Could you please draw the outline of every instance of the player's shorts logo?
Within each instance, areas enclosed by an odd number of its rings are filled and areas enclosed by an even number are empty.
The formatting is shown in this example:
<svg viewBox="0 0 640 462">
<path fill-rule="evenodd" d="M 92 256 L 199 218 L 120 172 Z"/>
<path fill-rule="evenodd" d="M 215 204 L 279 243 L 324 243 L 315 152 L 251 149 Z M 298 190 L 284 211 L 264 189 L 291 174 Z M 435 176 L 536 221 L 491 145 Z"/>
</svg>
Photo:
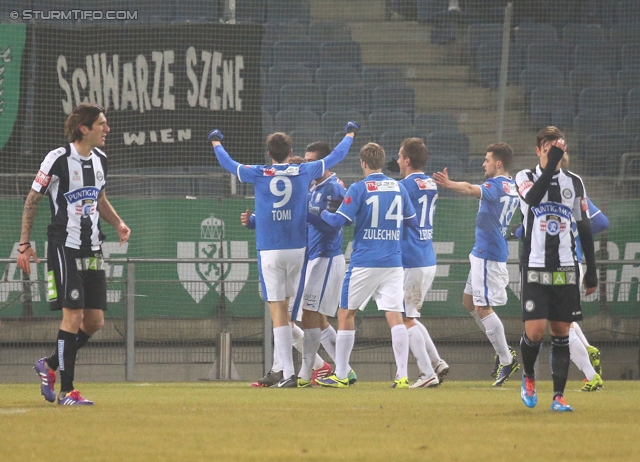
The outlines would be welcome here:
<svg viewBox="0 0 640 462">
<path fill-rule="evenodd" d="M 212 289 L 232 302 L 240 292 L 244 286 L 249 274 L 249 263 L 226 263 L 208 262 L 206 263 L 177 263 L 177 270 L 180 281 L 185 290 L 189 293 L 196 303 L 200 302 L 207 294 Z M 225 258 L 248 258 L 248 241 L 225 241 L 225 222 L 211 215 L 201 222 L 200 231 L 201 242 L 177 242 L 177 258 L 206 258 L 210 259 Z"/>
<path fill-rule="evenodd" d="M 530 312 L 532 312 L 535 308 L 535 302 L 531 300 L 527 300 L 524 305 L 524 307 L 525 311 Z"/>
<path fill-rule="evenodd" d="M 70 291 L 69 296 L 71 300 L 77 301 L 79 298 L 79 291 L 76 289 L 74 289 Z"/>
</svg>

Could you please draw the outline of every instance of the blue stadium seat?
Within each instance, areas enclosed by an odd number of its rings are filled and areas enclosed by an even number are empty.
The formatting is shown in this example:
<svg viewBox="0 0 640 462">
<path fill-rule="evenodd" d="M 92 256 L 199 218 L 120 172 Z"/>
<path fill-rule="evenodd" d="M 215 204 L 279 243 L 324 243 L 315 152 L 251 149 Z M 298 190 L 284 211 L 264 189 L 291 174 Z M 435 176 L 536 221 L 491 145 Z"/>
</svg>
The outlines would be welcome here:
<svg viewBox="0 0 640 462">
<path fill-rule="evenodd" d="M 405 112 L 390 110 L 385 110 L 381 111 L 375 111 L 369 114 L 368 121 L 369 128 L 376 138 L 377 137 L 381 136 L 384 132 L 392 130 L 403 130 L 412 129 L 412 116 Z"/>
<path fill-rule="evenodd" d="M 591 87 L 611 87 L 611 78 L 609 73 L 600 67 L 579 67 L 574 69 L 570 72 L 567 80 L 573 95 L 577 97 L 584 88 Z"/>
<path fill-rule="evenodd" d="M 626 103 L 627 107 L 627 115 L 636 116 L 640 115 L 640 87 L 635 87 L 630 90 L 627 95 Z"/>
<path fill-rule="evenodd" d="M 320 45 L 319 50 L 320 55 L 319 60 L 321 66 L 340 66 L 360 68 L 361 64 L 361 54 L 360 43 L 353 41 L 334 41 L 332 42 L 325 42 Z"/>
<path fill-rule="evenodd" d="M 572 58 L 574 69 L 580 67 L 599 67 L 607 71 L 610 71 L 615 68 L 615 52 L 609 45 L 603 44 L 598 45 L 592 44 L 579 44 L 574 47 Z"/>
<path fill-rule="evenodd" d="M 366 116 L 359 112 L 353 110 L 337 111 L 329 110 L 321 116 L 322 131 L 329 133 L 334 133 L 343 130 L 348 121 L 354 121 L 358 123 L 360 127 L 360 130 L 357 138 L 360 139 L 360 133 L 362 130 L 367 128 L 368 124 Z"/>
<path fill-rule="evenodd" d="M 520 75 L 520 83 L 524 91 L 525 98 L 530 98 L 530 94 L 535 88 L 542 87 L 560 87 L 564 86 L 564 80 L 562 72 L 552 67 L 542 68 L 537 67 L 533 68 L 525 68 Z"/>
<path fill-rule="evenodd" d="M 499 79 L 502 57 L 502 42 L 487 42 L 481 44 L 476 51 L 475 60 L 475 67 L 478 69 L 483 86 L 494 89 L 499 86 Z M 517 53 L 510 53 L 508 71 L 508 81 L 517 81 L 520 73 L 520 69 L 522 61 Z"/>
<path fill-rule="evenodd" d="M 374 88 L 371 97 L 371 111 L 389 111 L 389 110 L 406 112 L 412 118 L 415 111 L 415 93 L 413 89 L 407 86 L 387 85 L 384 85 Z"/>
<path fill-rule="evenodd" d="M 630 89 L 636 87 L 640 87 L 640 70 L 633 68 L 624 68 L 617 72 L 616 85 L 618 89 L 626 95 Z"/>
<path fill-rule="evenodd" d="M 528 46 L 529 44 L 538 43 L 552 44 L 558 41 L 557 31 L 553 25 L 548 23 L 523 23 L 514 28 L 515 42 L 516 44 Z"/>
<path fill-rule="evenodd" d="M 376 142 L 376 138 L 370 130 L 366 129 L 359 129 L 356 140 L 352 144 L 348 156 L 351 157 L 356 154 L 355 158 L 359 158 L 357 154 L 358 154 L 362 146 L 370 142 Z M 345 135 L 344 127 L 340 130 L 334 132 L 332 141 L 334 146 L 343 140 Z"/>
<path fill-rule="evenodd" d="M 613 26 L 610 31 L 609 43 L 617 49 L 619 49 L 626 44 L 640 44 L 640 21 L 636 24 L 618 24 Z"/>
<path fill-rule="evenodd" d="M 266 23 L 263 25 L 264 31 L 262 42 L 264 44 L 273 45 L 280 41 L 300 40 L 304 41 L 309 40 L 308 29 L 306 25 L 297 23 Z"/>
<path fill-rule="evenodd" d="M 391 130 L 383 133 L 379 138 L 379 143 L 384 149 L 387 154 L 392 156 L 397 155 L 401 144 L 404 139 L 408 138 L 417 137 L 417 134 L 412 130 Z"/>
<path fill-rule="evenodd" d="M 630 136 L 636 137 L 640 136 L 640 114 L 638 115 L 628 115 L 624 117 L 623 122 L 623 132 Z"/>
<path fill-rule="evenodd" d="M 344 110 L 354 110 L 363 113 L 369 113 L 369 107 L 368 100 L 363 84 L 344 84 L 342 85 L 332 85 L 327 89 L 326 98 L 326 108 L 331 111 Z"/>
<path fill-rule="evenodd" d="M 607 42 L 606 38 L 605 31 L 599 24 L 585 24 L 571 23 L 563 26 L 563 43 L 566 48 L 571 49 L 580 44 L 585 45 L 601 45 Z"/>
<path fill-rule="evenodd" d="M 309 69 L 298 63 L 289 63 L 285 64 L 281 64 L 270 67 L 268 71 L 268 84 L 274 85 L 297 84 L 311 84 L 313 80 L 311 72 Z"/>
<path fill-rule="evenodd" d="M 622 117 L 623 99 L 619 91 L 614 87 L 599 88 L 595 87 L 587 87 L 580 92 L 578 100 L 578 114 L 608 114 L 619 119 Z"/>
<path fill-rule="evenodd" d="M 362 78 L 366 91 L 370 93 L 377 87 L 385 85 L 405 85 L 406 81 L 405 76 L 402 70 L 398 68 L 380 67 L 366 67 L 362 69 Z"/>
<path fill-rule="evenodd" d="M 619 119 L 608 114 L 579 114 L 574 118 L 573 127 L 575 136 L 577 140 L 578 152 L 581 153 L 584 148 L 586 140 L 590 135 L 597 134 L 605 134 L 618 133 L 620 130 L 620 126 Z"/>
<path fill-rule="evenodd" d="M 289 133 L 290 136 L 293 142 L 293 146 L 292 146 L 294 155 L 304 157 L 305 152 L 308 145 L 314 142 L 320 141 L 330 143 L 331 141 L 329 136 L 325 133 L 318 130 L 296 130 Z"/>
<path fill-rule="evenodd" d="M 338 84 L 361 84 L 361 73 L 357 68 L 351 67 L 324 67 L 320 66 L 315 73 L 315 82 L 319 90 L 326 91 L 331 85 Z"/>
<path fill-rule="evenodd" d="M 261 111 L 262 131 L 263 137 L 265 137 L 274 132 L 275 132 L 275 125 L 273 116 L 268 112 L 263 110 Z"/>
<path fill-rule="evenodd" d="M 451 179 L 459 181 L 465 177 L 465 170 L 466 160 L 464 161 L 455 157 L 432 154 L 430 149 L 425 169 L 425 173 L 430 176 L 436 172 L 442 172 L 446 167 L 448 175 Z M 455 195 L 454 192 L 445 188 L 439 188 L 438 194 L 442 196 Z"/>
<path fill-rule="evenodd" d="M 253 23 L 262 24 L 266 22 L 266 0 L 243 0 L 236 3 L 236 22 L 241 23 Z"/>
<path fill-rule="evenodd" d="M 267 0 L 267 8 L 266 12 L 267 22 L 290 23 L 296 22 L 308 25 L 310 21 L 310 4 L 309 0 Z"/>
<path fill-rule="evenodd" d="M 448 0 L 417 0 L 417 21 L 423 23 L 428 22 L 432 22 L 447 12 L 448 6 Z"/>
<path fill-rule="evenodd" d="M 279 110 L 279 95 L 281 87 L 280 85 L 265 85 L 261 87 L 262 110 L 274 114 Z"/>
<path fill-rule="evenodd" d="M 474 57 L 478 49 L 483 43 L 502 43 L 503 27 L 501 24 L 473 24 L 468 27 L 467 31 L 469 43 L 469 54 Z"/>
<path fill-rule="evenodd" d="M 310 68 L 315 72 L 315 70 L 318 66 L 318 51 L 311 41 L 305 40 L 287 40 L 276 42 L 273 48 L 273 60 L 274 64 L 294 63 L 300 63 Z"/>
<path fill-rule="evenodd" d="M 315 112 L 303 110 L 280 110 L 275 117 L 275 127 L 276 131 L 288 133 L 294 131 L 320 131 L 321 127 L 320 118 Z"/>
<path fill-rule="evenodd" d="M 468 160 L 467 166 L 467 174 L 474 176 L 484 175 L 484 170 L 483 166 L 485 159 L 484 157 L 473 157 Z"/>
<path fill-rule="evenodd" d="M 640 42 L 635 44 L 627 44 L 623 45 L 620 51 L 620 56 L 619 60 L 621 68 L 634 68 L 636 72 L 640 72 Z"/>
<path fill-rule="evenodd" d="M 355 176 L 357 181 L 362 178 L 363 174 L 361 166 L 359 153 L 361 148 L 369 142 L 376 142 L 371 132 L 365 129 L 361 129 L 358 133 L 357 137 L 352 144 L 345 159 L 331 169 L 333 171 L 340 177 L 345 175 Z M 335 132 L 333 139 L 333 147 L 344 139 L 344 130 Z M 389 160 L 389 153 L 387 153 L 387 160 Z"/>
<path fill-rule="evenodd" d="M 459 159 L 463 159 L 466 163 L 469 155 L 469 147 L 470 145 L 468 136 L 465 134 L 460 132 L 446 131 L 437 131 L 428 135 L 425 142 L 431 156 L 435 156 L 450 157 Z"/>
<path fill-rule="evenodd" d="M 555 125 L 562 129 L 571 127 L 575 113 L 575 100 L 569 89 L 562 87 L 538 87 L 532 91 L 531 96 L 530 119 L 532 128 L 540 129 L 550 125 Z"/>
<path fill-rule="evenodd" d="M 414 131 L 422 137 L 426 137 L 431 133 L 437 131 L 458 131 L 458 124 L 457 117 L 453 114 L 442 112 L 434 112 L 430 113 L 420 113 L 415 115 L 414 120 Z"/>
<path fill-rule="evenodd" d="M 640 23 L 640 3 L 636 0 L 622 0 L 617 3 L 616 8 L 616 23 L 621 24 Z"/>
<path fill-rule="evenodd" d="M 176 7 L 175 18 L 175 22 L 187 22 L 198 23 L 217 22 L 220 16 L 218 0 L 180 0 L 175 2 Z"/>
<path fill-rule="evenodd" d="M 564 73 L 567 69 L 568 65 L 567 60 L 567 56 L 561 43 L 557 42 L 552 44 L 540 43 L 533 43 L 527 46 L 525 53 L 525 68 L 546 67 L 552 67 L 557 69 Z M 553 49 L 553 53 L 549 51 Z"/>
<path fill-rule="evenodd" d="M 338 41 L 352 41 L 352 37 L 351 32 L 347 25 L 343 22 L 337 21 L 324 21 L 320 22 L 314 22 L 309 27 L 309 34 L 311 41 L 318 45 L 325 42 Z"/>
<path fill-rule="evenodd" d="M 325 111 L 325 94 L 317 90 L 316 86 L 312 84 L 286 84 L 280 90 L 279 99 L 280 109 L 305 110 L 309 110 L 315 112 L 319 115 Z"/>
<path fill-rule="evenodd" d="M 617 175 L 619 170 L 619 161 L 623 154 L 630 151 L 634 142 L 633 138 L 620 133 L 608 133 L 604 134 L 592 134 L 588 136 L 580 153 L 584 165 L 588 173 L 599 176 L 606 175 Z"/>
</svg>

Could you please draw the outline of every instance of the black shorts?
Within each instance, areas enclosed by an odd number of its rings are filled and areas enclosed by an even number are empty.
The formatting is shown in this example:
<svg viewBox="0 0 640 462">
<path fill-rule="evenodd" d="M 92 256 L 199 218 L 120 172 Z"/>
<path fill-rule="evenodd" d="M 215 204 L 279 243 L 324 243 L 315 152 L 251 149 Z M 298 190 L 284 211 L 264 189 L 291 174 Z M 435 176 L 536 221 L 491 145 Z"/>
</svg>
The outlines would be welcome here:
<svg viewBox="0 0 640 462">
<path fill-rule="evenodd" d="M 106 276 L 103 266 L 102 251 L 86 251 L 69 248 L 62 245 L 49 242 L 47 260 L 48 267 L 47 282 L 47 298 L 50 303 L 50 310 L 59 310 L 63 308 L 76 309 L 94 309 L 107 310 L 107 293 Z"/>
<path fill-rule="evenodd" d="M 556 285 L 531 282 L 527 276 L 529 270 L 544 272 L 546 270 L 531 268 L 521 269 L 521 299 L 524 321 L 530 320 L 545 319 L 550 321 L 571 322 L 582 320 L 579 285 L 579 271 L 576 264 L 574 278 L 565 278 L 573 283 Z"/>
</svg>

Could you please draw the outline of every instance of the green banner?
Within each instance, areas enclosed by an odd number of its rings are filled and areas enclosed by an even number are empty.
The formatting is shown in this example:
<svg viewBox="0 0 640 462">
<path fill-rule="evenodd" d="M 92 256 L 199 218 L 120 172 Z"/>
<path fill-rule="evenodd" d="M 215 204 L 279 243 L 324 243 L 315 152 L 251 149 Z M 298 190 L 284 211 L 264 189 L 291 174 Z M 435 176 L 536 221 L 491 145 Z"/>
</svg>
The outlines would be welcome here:
<svg viewBox="0 0 640 462">
<path fill-rule="evenodd" d="M 12 134 L 19 110 L 21 69 L 23 53 L 26 37 L 26 24 L 0 24 L 0 153 Z"/>
<path fill-rule="evenodd" d="M 131 241 L 123 246 L 118 245 L 116 231 L 103 222 L 102 227 L 108 237 L 103 249 L 106 257 L 181 258 L 256 258 L 254 232 L 241 226 L 240 213 L 254 208 L 253 199 L 226 198 L 216 200 L 164 199 L 112 199 L 113 206 L 132 229 Z M 235 316 L 263 316 L 263 304 L 258 293 L 256 264 L 239 263 L 223 265 L 191 263 L 138 263 L 135 269 L 136 291 L 136 315 L 140 317 L 212 317 L 223 311 Z M 611 222 L 607 244 L 608 254 L 597 254 L 597 259 L 613 259 L 630 260 L 629 264 L 607 266 L 606 271 L 607 291 L 586 297 L 582 306 L 588 316 L 605 307 L 613 315 L 638 315 L 640 267 L 631 262 L 640 258 L 640 200 L 609 202 L 603 209 Z M 477 200 L 443 198 L 439 200 L 434 226 L 434 243 L 439 259 L 466 259 L 473 245 Z M 468 264 L 452 265 L 439 263 L 435 281 L 422 311 L 425 316 L 465 316 L 466 312 L 461 305 L 462 293 L 469 269 Z M 16 259 L 23 201 L 16 199 L 0 200 L 3 213 L 0 218 L 0 227 L 5 237 L 0 243 L 0 255 Z M 21 294 L 23 279 L 15 264 L 8 264 L 0 288 L 0 317 L 20 316 L 22 312 Z M 107 266 L 109 281 L 109 316 L 121 316 L 124 312 L 124 282 L 126 278 L 126 265 L 116 264 Z M 501 314 L 519 316 L 521 312 L 519 298 L 518 241 L 510 241 L 508 305 L 499 308 Z M 49 213 L 43 199 L 35 224 L 32 241 L 39 257 L 43 259 Z M 49 314 L 43 285 L 34 285 L 32 291 L 34 313 L 39 316 Z M 32 279 L 45 280 L 44 265 L 33 266 Z M 352 227 L 345 229 L 345 251 L 349 255 Z M 364 315 L 379 315 L 373 306 Z"/>
</svg>

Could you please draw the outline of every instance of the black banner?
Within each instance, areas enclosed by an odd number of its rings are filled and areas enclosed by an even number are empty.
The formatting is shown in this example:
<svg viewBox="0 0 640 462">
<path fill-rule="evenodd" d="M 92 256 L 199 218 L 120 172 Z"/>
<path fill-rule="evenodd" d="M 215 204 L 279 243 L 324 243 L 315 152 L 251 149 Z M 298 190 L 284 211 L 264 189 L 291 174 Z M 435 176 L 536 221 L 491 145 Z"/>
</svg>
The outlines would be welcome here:
<svg viewBox="0 0 640 462">
<path fill-rule="evenodd" d="M 212 165 L 216 162 L 206 136 L 211 129 L 219 127 L 225 135 L 224 145 L 236 160 L 248 163 L 262 162 L 264 152 L 261 131 L 260 60 L 261 26 L 247 25 L 187 24 L 122 27 L 84 27 L 71 30 L 37 26 L 32 29 L 35 43 L 36 65 L 34 123 L 38 127 L 36 145 L 43 157 L 50 150 L 65 143 L 63 128 L 66 117 L 80 102 L 93 102 L 105 107 L 108 124 L 111 129 L 104 149 L 115 168 Z"/>
</svg>

